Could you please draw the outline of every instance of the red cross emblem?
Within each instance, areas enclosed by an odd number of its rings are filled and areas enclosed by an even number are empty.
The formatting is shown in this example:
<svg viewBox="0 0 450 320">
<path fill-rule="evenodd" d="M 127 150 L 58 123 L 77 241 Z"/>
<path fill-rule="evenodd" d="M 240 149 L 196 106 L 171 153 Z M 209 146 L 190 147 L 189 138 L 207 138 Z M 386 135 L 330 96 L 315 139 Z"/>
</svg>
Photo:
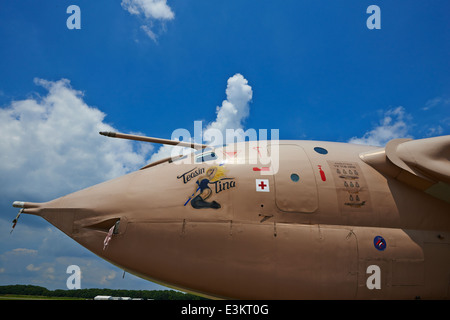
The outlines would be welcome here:
<svg viewBox="0 0 450 320">
<path fill-rule="evenodd" d="M 261 192 L 269 192 L 269 180 L 267 179 L 256 179 L 256 191 Z"/>
</svg>

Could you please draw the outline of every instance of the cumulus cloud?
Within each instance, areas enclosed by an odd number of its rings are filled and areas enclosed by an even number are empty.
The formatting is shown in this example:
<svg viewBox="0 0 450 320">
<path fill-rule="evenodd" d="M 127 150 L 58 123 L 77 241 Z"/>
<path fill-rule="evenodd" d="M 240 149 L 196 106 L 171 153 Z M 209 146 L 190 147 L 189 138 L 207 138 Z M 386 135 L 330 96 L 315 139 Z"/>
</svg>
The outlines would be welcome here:
<svg viewBox="0 0 450 320">
<path fill-rule="evenodd" d="M 366 132 L 362 137 L 352 137 L 349 141 L 349 143 L 362 144 L 367 145 L 380 146 L 384 146 L 389 140 L 397 138 L 413 138 L 408 133 L 409 128 L 408 123 L 410 117 L 405 111 L 403 107 L 399 106 L 399 107 L 386 111 L 383 118 L 380 122 L 375 128 L 370 131 Z"/>
<path fill-rule="evenodd" d="M 249 105 L 253 94 L 251 86 L 248 85 L 248 81 L 242 75 L 238 73 L 228 79 L 227 84 L 226 93 L 227 99 L 223 101 L 221 107 L 217 106 L 216 109 L 217 115 L 216 120 L 208 125 L 207 130 L 212 129 L 217 129 L 225 136 L 226 129 L 242 129 L 244 120 L 249 116 Z"/>
<path fill-rule="evenodd" d="M 36 84 L 45 88 L 49 92 L 44 97 L 32 98 L 11 102 L 9 106 L 0 109 L 0 175 L 2 179 L 0 190 L 3 195 L 33 197 L 40 201 L 50 200 L 54 197 L 86 187 L 124 174 L 136 169 L 145 164 L 145 157 L 149 150 L 149 145 L 135 147 L 131 141 L 109 139 L 99 135 L 98 131 L 115 131 L 113 127 L 104 122 L 105 114 L 98 109 L 87 105 L 83 100 L 83 94 L 71 87 L 69 80 L 65 79 L 53 82 L 35 78 Z"/>
<path fill-rule="evenodd" d="M 249 105 L 251 101 L 253 93 L 250 85 L 248 85 L 248 80 L 244 78 L 241 74 L 237 73 L 228 79 L 226 91 L 226 100 L 223 101 L 221 105 L 216 107 L 216 119 L 205 127 L 207 128 L 202 128 L 204 141 L 197 141 L 197 143 L 203 143 L 214 142 L 211 138 L 220 134 L 225 139 L 227 129 L 243 129 L 245 120 L 249 115 Z M 155 153 L 151 156 L 151 161 L 155 161 L 169 157 L 192 152 L 192 149 L 175 146 L 175 147 L 164 145 Z M 171 139 L 176 139 L 180 138 L 175 135 Z"/>
<path fill-rule="evenodd" d="M 131 14 L 143 18 L 145 23 L 140 27 L 152 40 L 157 41 L 157 34 L 152 30 L 154 27 L 154 21 L 158 21 L 162 26 L 161 30 L 164 30 L 164 22 L 174 19 L 175 15 L 171 8 L 167 4 L 167 0 L 122 0 L 121 6 Z"/>
</svg>

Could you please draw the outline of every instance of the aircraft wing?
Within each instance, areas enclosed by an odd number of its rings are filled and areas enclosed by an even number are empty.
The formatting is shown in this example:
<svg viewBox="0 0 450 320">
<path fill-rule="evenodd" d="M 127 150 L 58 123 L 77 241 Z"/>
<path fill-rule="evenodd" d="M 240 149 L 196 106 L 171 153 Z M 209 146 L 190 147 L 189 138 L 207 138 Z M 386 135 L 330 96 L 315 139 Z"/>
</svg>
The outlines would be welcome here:
<svg viewBox="0 0 450 320">
<path fill-rule="evenodd" d="M 406 139 L 395 139 L 388 142 L 386 147 L 360 154 L 361 159 L 379 171 L 392 177 L 406 184 L 423 191 L 433 196 L 450 203 L 450 135 L 416 140 Z"/>
</svg>

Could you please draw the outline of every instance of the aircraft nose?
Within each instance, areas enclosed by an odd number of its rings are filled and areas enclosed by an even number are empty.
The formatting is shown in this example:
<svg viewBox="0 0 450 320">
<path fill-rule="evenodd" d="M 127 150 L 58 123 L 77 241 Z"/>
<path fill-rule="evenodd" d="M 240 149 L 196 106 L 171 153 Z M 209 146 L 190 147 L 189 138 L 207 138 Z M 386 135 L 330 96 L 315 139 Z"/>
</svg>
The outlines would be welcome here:
<svg viewBox="0 0 450 320">
<path fill-rule="evenodd" d="M 125 176 L 124 177 L 111 180 L 67 195 L 48 202 L 40 203 L 17 201 L 13 202 L 13 207 L 20 208 L 20 212 L 13 222 L 14 227 L 21 213 L 40 216 L 62 231 L 70 237 L 75 238 L 88 231 L 99 231 L 106 234 L 120 220 L 123 213 L 120 211 L 126 201 L 127 197 L 126 187 L 129 182 L 129 177 Z"/>
<path fill-rule="evenodd" d="M 16 225 L 21 214 L 30 214 L 40 216 L 49 222 L 54 225 L 59 229 L 70 236 L 72 235 L 73 214 L 67 213 L 67 208 L 62 207 L 60 199 L 57 199 L 52 201 L 43 203 L 39 203 L 20 201 L 13 201 L 13 207 L 20 208 L 19 213 L 13 221 L 13 230 Z"/>
</svg>

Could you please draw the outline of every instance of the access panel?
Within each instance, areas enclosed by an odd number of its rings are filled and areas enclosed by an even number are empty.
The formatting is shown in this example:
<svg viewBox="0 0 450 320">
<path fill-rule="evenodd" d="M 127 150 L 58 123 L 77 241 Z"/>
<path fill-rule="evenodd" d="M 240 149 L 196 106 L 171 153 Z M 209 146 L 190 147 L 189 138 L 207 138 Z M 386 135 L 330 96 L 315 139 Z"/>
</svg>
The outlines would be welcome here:
<svg viewBox="0 0 450 320">
<path fill-rule="evenodd" d="M 317 187 L 315 178 L 310 161 L 302 147 L 292 144 L 285 145 L 271 145 L 271 154 L 273 158 L 273 153 L 278 152 L 278 159 L 279 163 L 278 170 L 274 175 L 276 204 L 279 209 L 286 212 L 312 213 L 318 209 L 318 202 Z"/>
</svg>

